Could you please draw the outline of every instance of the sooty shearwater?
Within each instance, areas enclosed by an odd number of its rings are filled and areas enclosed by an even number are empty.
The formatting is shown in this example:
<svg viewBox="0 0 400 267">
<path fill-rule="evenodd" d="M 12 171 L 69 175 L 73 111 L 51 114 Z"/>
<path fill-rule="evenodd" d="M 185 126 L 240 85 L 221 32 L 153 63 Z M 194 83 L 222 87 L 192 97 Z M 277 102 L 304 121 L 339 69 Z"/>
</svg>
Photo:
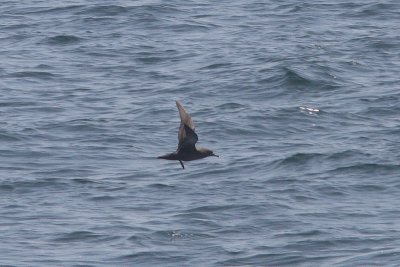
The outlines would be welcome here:
<svg viewBox="0 0 400 267">
<path fill-rule="evenodd" d="M 213 156 L 220 157 L 210 150 L 206 148 L 195 147 L 195 145 L 198 140 L 198 136 L 195 132 L 195 127 L 193 122 L 190 116 L 178 100 L 176 103 L 179 113 L 181 121 L 178 136 L 179 143 L 176 152 L 171 153 L 158 157 L 159 159 L 174 160 L 178 160 L 184 170 L 184 165 L 182 161 L 190 161 L 204 158 L 209 156 Z"/>
</svg>

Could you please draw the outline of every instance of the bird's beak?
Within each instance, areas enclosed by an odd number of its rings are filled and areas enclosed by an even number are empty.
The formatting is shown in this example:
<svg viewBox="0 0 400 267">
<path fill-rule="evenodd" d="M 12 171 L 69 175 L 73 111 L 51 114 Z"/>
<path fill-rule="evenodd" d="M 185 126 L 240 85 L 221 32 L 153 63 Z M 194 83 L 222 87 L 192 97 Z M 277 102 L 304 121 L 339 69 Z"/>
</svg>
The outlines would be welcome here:
<svg viewBox="0 0 400 267">
<path fill-rule="evenodd" d="M 219 155 L 213 154 L 212 155 L 212 156 L 219 157 Z"/>
</svg>

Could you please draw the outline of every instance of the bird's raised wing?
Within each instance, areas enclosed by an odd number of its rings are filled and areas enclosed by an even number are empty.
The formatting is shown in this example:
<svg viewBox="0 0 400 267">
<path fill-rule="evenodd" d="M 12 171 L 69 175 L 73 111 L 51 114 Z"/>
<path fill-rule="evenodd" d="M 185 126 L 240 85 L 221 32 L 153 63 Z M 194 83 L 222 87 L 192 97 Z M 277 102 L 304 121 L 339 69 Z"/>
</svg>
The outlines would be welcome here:
<svg viewBox="0 0 400 267">
<path fill-rule="evenodd" d="M 189 127 L 185 124 L 182 125 L 184 126 L 180 128 L 180 132 L 182 128 L 185 133 L 185 138 L 179 141 L 178 148 L 178 153 L 183 151 L 190 152 L 194 150 L 196 150 L 195 145 L 198 140 L 198 137 L 196 133 Z"/>
<path fill-rule="evenodd" d="M 180 116 L 181 121 L 179 130 L 178 134 L 178 138 L 179 142 L 178 149 L 179 150 L 183 147 L 189 148 L 193 147 L 194 149 L 195 144 L 198 140 L 198 136 L 195 132 L 195 127 L 193 122 L 190 116 L 178 100 L 176 103 Z"/>
</svg>

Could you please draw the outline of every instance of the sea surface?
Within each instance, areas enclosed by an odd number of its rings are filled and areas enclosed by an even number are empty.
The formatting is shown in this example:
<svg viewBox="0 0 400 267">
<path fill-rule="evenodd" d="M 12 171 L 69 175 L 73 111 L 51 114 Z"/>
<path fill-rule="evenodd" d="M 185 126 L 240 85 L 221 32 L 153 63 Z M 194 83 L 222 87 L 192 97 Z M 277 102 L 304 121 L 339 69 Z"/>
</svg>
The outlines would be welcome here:
<svg viewBox="0 0 400 267">
<path fill-rule="evenodd" d="M 271 1 L 248 0 L 228 1 L 158 1 L 8 0 L 0 3 L 0 266 L 305 266 L 400 266 L 400 2 L 396 0 L 374 1 L 369 0 Z M 155 159 L 160 155 L 175 151 L 180 120 L 174 100 L 181 101 L 193 118 L 200 145 L 211 149 L 220 156 L 185 163 L 185 170 L 178 162 Z"/>
</svg>

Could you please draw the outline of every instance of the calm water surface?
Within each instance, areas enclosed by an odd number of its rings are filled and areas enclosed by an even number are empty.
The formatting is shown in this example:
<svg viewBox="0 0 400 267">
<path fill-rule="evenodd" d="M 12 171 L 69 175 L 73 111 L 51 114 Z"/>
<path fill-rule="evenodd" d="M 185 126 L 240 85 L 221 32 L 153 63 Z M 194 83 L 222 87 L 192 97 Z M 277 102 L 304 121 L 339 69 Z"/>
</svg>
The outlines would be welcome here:
<svg viewBox="0 0 400 267">
<path fill-rule="evenodd" d="M 101 1 L 9 0 L 0 4 L 0 232 L 0 266 L 398 266 L 400 262 L 400 101 L 400 29 L 400 4 L 397 0 L 377 1 L 338 1 L 324 0 L 307 3 L 296 1 Z M 192 115 L 199 137 L 199 144 L 213 149 L 221 157 L 189 162 L 183 171 L 178 162 L 162 161 L 154 157 L 176 150 L 179 119 L 174 100 L 180 100 Z"/>
</svg>

